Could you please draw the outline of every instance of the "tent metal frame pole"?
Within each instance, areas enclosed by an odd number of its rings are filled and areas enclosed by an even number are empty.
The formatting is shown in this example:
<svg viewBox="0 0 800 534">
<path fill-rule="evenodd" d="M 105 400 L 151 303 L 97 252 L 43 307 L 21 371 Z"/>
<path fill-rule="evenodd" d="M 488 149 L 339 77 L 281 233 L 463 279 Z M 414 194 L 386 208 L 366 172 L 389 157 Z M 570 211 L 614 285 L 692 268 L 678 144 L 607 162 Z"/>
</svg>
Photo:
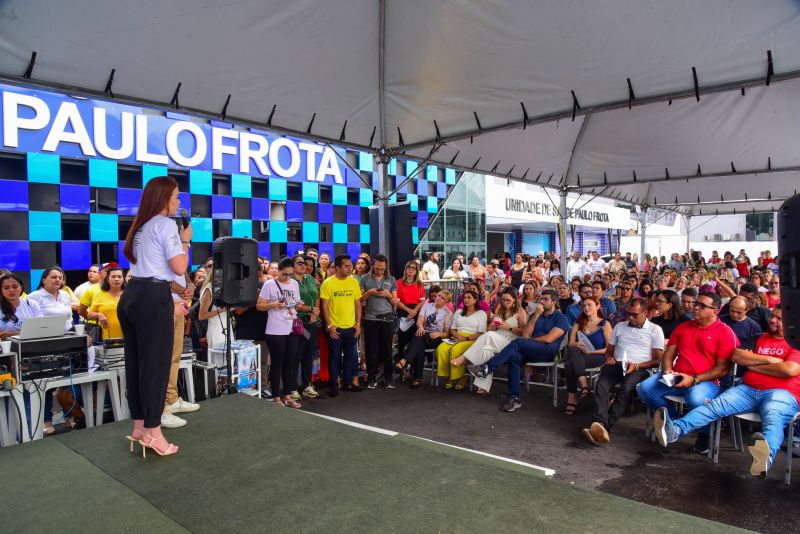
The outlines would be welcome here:
<svg viewBox="0 0 800 534">
<path fill-rule="evenodd" d="M 691 220 L 692 216 L 687 214 L 684 218 L 686 229 L 686 250 L 687 254 L 690 248 L 691 228 L 690 223 L 691 225 Z"/>
<path fill-rule="evenodd" d="M 673 206 L 694 206 L 713 205 L 744 204 L 748 204 L 756 202 L 770 202 L 781 203 L 792 197 L 776 197 L 774 198 L 754 198 L 730 200 L 702 201 L 700 203 L 694 202 L 688 202 L 684 203 L 682 202 L 667 204 L 654 204 L 654 207 L 663 208 Z M 750 211 L 745 210 L 741 213 L 746 213 Z"/>
<path fill-rule="evenodd" d="M 567 190 L 563 188 L 559 190 L 559 218 L 558 229 L 561 252 L 562 263 L 567 260 L 569 253 L 567 249 L 566 233 L 567 231 Z M 562 272 L 566 272 L 566 263 L 561 266 Z"/>
<path fill-rule="evenodd" d="M 626 180 L 617 182 L 586 184 L 578 186 L 569 186 L 573 190 L 583 190 L 601 187 L 611 187 L 631 185 L 639 185 L 657 183 L 663 183 L 698 180 L 704 179 L 737 176 L 772 174 L 800 171 L 800 166 L 789 166 L 787 167 L 779 167 L 752 169 L 737 169 L 737 172 L 725 171 L 696 175 L 698 174 L 683 176 L 670 176 L 668 179 L 664 176 L 653 178 L 639 178 L 635 181 L 631 180 Z"/>
<path fill-rule="evenodd" d="M 713 94 L 730 92 L 755 87 L 765 86 L 768 78 L 762 77 L 748 79 L 701 87 L 696 94 L 694 86 L 689 89 L 645 97 L 638 97 L 631 101 L 627 99 L 589 106 L 582 107 L 573 111 L 572 106 L 567 110 L 528 118 L 526 123 L 528 126 L 561 120 L 572 119 L 574 112 L 576 116 L 594 113 L 647 105 L 651 104 L 678 100 Z M 471 130 L 448 136 L 441 136 L 440 141 L 444 143 L 468 139 L 475 136 L 501 131 L 522 128 L 522 121 L 511 122 L 495 126 L 485 126 L 479 130 Z M 800 78 L 800 70 L 796 70 L 770 76 L 770 84 Z M 424 141 L 405 144 L 402 149 L 413 150 L 428 146 L 435 140 L 429 139 Z"/>
<path fill-rule="evenodd" d="M 640 213 L 640 242 L 639 265 L 640 270 L 644 273 L 645 265 L 646 234 L 648 206 L 643 206 Z"/>
</svg>

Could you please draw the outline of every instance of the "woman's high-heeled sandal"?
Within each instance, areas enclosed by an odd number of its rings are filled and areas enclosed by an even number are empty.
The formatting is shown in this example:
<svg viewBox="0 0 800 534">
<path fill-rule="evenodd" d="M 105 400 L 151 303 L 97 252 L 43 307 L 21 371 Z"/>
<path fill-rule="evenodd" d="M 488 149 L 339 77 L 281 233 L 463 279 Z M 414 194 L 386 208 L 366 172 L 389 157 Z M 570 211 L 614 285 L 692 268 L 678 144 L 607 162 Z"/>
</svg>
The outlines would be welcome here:
<svg viewBox="0 0 800 534">
<path fill-rule="evenodd" d="M 126 435 L 127 440 L 130 442 L 130 452 L 133 453 L 134 451 L 134 444 L 139 442 L 144 436 L 143 430 L 134 430 L 131 435 Z"/>
<path fill-rule="evenodd" d="M 163 435 L 158 437 L 150 436 L 144 436 L 145 440 L 139 440 L 139 443 L 142 447 L 142 454 L 144 459 L 146 456 L 146 449 L 150 448 L 160 456 L 168 456 L 176 454 L 179 450 L 178 446 L 167 442 L 166 438 Z M 163 439 L 168 445 L 165 451 L 160 450 L 153 445 Z"/>
<path fill-rule="evenodd" d="M 294 408 L 300 408 L 303 406 L 302 405 L 291 398 L 288 399 L 284 401 L 285 405 L 286 406 Z"/>
</svg>

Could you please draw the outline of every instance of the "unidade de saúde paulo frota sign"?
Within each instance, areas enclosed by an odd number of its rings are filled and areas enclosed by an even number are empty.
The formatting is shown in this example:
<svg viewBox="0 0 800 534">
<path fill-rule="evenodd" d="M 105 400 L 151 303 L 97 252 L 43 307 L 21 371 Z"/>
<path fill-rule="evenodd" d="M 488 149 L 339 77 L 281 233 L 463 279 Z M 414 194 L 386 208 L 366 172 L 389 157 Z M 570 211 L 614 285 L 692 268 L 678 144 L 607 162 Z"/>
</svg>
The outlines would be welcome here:
<svg viewBox="0 0 800 534">
<path fill-rule="evenodd" d="M 310 181 L 343 184 L 343 170 L 335 151 L 327 146 L 279 136 L 253 129 L 234 129 L 230 124 L 202 120 L 170 112 L 145 112 L 143 108 L 99 100 L 78 98 L 61 94 L 0 84 L 2 96 L 0 142 L 2 150 L 49 153 L 72 158 L 102 158 L 130 164 L 156 164 L 174 168 L 203 170 L 227 174 L 245 174 L 264 177 L 274 176 L 296 181 Z"/>
</svg>

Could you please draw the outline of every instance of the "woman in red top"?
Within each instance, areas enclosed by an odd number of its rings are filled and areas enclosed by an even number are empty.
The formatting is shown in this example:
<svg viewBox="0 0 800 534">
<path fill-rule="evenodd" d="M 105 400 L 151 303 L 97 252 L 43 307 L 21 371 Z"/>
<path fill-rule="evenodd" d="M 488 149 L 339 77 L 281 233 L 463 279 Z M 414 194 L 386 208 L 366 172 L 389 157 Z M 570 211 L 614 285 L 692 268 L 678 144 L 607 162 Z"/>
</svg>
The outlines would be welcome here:
<svg viewBox="0 0 800 534">
<path fill-rule="evenodd" d="M 423 285 L 419 278 L 419 267 L 415 260 L 411 260 L 406 263 L 402 278 L 397 280 L 397 315 L 403 324 L 402 318 L 407 318 L 416 321 L 418 313 L 425 301 L 425 290 Z M 404 358 L 405 348 L 414 336 L 416 328 L 412 325 L 404 331 L 402 328 L 398 328 L 398 359 Z"/>
<path fill-rule="evenodd" d="M 751 262 L 744 249 L 741 249 L 739 255 L 735 258 L 736 268 L 738 271 L 740 276 L 747 277 L 749 276 L 749 267 Z"/>
<path fill-rule="evenodd" d="M 769 282 L 769 290 L 766 294 L 767 303 L 770 310 L 781 304 L 780 287 L 780 283 L 779 279 L 774 275 Z"/>
</svg>

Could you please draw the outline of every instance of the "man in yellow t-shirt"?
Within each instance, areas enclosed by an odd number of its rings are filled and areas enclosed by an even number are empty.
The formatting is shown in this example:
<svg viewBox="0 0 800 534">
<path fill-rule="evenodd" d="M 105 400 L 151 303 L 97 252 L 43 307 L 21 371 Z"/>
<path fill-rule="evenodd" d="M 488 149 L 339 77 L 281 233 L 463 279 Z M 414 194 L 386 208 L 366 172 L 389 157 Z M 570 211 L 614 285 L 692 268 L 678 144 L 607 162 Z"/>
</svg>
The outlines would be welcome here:
<svg viewBox="0 0 800 534">
<path fill-rule="evenodd" d="M 357 377 L 358 369 L 358 359 L 356 351 L 356 342 L 361 330 L 361 292 L 358 281 L 351 276 L 353 265 L 350 255 L 339 255 L 334 258 L 335 275 L 325 279 L 320 288 L 320 298 L 322 317 L 326 324 L 329 338 L 329 350 L 328 365 L 330 377 L 330 397 L 338 396 L 339 388 L 337 383 L 341 368 L 343 375 L 342 391 L 361 391 L 360 387 L 352 384 L 353 377 Z"/>
</svg>

